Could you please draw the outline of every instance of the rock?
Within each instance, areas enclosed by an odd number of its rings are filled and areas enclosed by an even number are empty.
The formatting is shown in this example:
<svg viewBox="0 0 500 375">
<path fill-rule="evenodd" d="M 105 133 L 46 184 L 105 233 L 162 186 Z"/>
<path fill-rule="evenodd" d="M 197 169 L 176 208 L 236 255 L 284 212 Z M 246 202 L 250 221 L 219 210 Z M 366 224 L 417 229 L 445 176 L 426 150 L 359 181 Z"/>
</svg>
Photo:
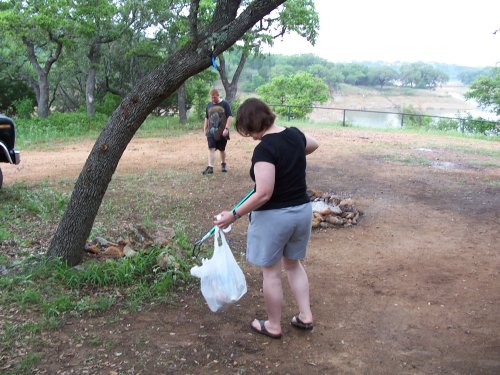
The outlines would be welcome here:
<svg viewBox="0 0 500 375">
<path fill-rule="evenodd" d="M 123 249 L 123 253 L 125 257 L 129 257 L 133 256 L 137 254 L 138 253 L 134 250 L 128 245 L 126 245 Z"/>
<path fill-rule="evenodd" d="M 156 260 L 157 265 L 163 270 L 167 270 L 172 261 L 172 257 L 167 253 L 169 252 L 163 252 L 159 254 Z"/>
<path fill-rule="evenodd" d="M 325 218 L 325 221 L 331 224 L 338 226 L 343 225 L 346 221 L 343 219 L 337 216 L 333 215 L 330 215 Z"/>
<path fill-rule="evenodd" d="M 98 245 L 102 247 L 113 246 L 117 246 L 117 244 L 111 242 L 102 237 L 98 237 L 100 236 L 94 238 L 93 243 Z"/>
<path fill-rule="evenodd" d="M 342 199 L 338 196 L 333 194 L 310 190 L 308 191 L 312 204 L 313 214 L 312 227 L 313 229 L 318 228 L 345 227 L 356 225 L 363 213 L 356 208 L 354 200 L 351 198 Z"/>
<path fill-rule="evenodd" d="M 332 207 L 331 210 L 334 214 L 339 215 L 343 212 L 342 211 L 338 205 L 336 205 Z"/>
<path fill-rule="evenodd" d="M 113 258 L 120 258 L 124 256 L 123 249 L 119 247 L 115 246 L 110 246 L 106 248 L 106 249 L 102 254 L 102 256 Z"/>
<path fill-rule="evenodd" d="M 169 227 L 162 230 L 160 234 L 154 239 L 154 244 L 161 247 L 165 247 L 170 245 L 172 244 L 175 237 L 175 231 L 174 229 Z"/>
<path fill-rule="evenodd" d="M 85 251 L 89 252 L 93 254 L 97 254 L 101 252 L 100 248 L 96 245 L 91 243 L 87 243 L 85 246 Z"/>
<path fill-rule="evenodd" d="M 312 221 L 312 228 L 318 228 L 320 227 L 320 223 L 322 223 L 322 220 L 318 218 L 313 218 Z"/>
</svg>

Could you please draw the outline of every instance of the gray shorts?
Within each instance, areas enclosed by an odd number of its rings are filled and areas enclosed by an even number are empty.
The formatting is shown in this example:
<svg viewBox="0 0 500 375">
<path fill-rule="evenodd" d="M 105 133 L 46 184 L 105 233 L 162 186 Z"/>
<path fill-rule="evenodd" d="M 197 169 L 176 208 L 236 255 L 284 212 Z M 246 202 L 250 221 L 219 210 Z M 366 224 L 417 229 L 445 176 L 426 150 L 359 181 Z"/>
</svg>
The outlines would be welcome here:
<svg viewBox="0 0 500 375">
<path fill-rule="evenodd" d="M 278 209 L 251 212 L 251 220 L 248 229 L 246 258 L 251 263 L 260 266 L 271 266 L 278 262 L 283 257 L 293 260 L 300 260 L 305 257 L 308 243 L 311 232 L 312 210 L 311 202 L 302 205 Z"/>
</svg>

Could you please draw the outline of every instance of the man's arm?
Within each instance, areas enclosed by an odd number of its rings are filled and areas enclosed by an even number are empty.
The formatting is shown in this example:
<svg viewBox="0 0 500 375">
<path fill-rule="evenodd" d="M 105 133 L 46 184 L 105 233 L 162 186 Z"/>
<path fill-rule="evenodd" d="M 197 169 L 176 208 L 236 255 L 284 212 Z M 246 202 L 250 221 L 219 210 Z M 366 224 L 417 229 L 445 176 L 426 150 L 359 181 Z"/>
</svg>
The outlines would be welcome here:
<svg viewBox="0 0 500 375">
<path fill-rule="evenodd" d="M 226 122 L 225 128 L 228 129 L 229 129 L 232 122 L 233 117 L 232 116 L 228 116 Z"/>
<path fill-rule="evenodd" d="M 206 118 L 205 117 L 203 126 L 204 134 L 207 134 L 208 126 L 208 119 Z"/>
</svg>

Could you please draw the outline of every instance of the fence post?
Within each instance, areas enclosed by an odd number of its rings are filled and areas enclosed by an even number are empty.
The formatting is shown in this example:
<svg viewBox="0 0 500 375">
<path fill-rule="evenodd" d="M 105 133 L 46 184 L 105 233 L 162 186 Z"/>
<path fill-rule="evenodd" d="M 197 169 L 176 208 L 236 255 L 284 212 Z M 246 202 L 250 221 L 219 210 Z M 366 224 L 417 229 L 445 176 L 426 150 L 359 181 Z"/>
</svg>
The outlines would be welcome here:
<svg viewBox="0 0 500 375">
<path fill-rule="evenodd" d="M 346 110 L 344 108 L 343 113 L 343 126 L 345 127 L 346 126 L 345 123 Z"/>
<path fill-rule="evenodd" d="M 291 106 L 288 106 L 288 121 L 292 120 L 291 119 Z"/>
<path fill-rule="evenodd" d="M 401 128 L 403 128 L 404 124 L 404 115 L 405 114 L 401 113 Z"/>
</svg>

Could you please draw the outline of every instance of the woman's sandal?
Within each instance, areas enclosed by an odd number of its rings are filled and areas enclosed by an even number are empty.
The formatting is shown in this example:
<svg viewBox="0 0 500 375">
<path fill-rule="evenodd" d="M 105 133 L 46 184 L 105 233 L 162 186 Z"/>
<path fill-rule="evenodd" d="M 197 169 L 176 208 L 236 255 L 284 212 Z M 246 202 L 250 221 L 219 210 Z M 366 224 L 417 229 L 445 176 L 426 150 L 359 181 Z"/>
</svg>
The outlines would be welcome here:
<svg viewBox="0 0 500 375">
<path fill-rule="evenodd" d="M 298 315 L 296 316 L 294 316 L 291 321 L 291 325 L 295 327 L 296 328 L 303 330 L 312 330 L 313 328 L 313 323 L 305 323 L 300 319 Z"/>
<path fill-rule="evenodd" d="M 260 329 L 257 329 L 251 322 L 251 329 L 256 332 L 263 335 L 267 336 L 274 339 L 281 339 L 282 336 L 280 332 L 280 334 L 274 334 L 268 331 L 265 326 L 265 320 L 257 320 L 258 324 L 259 322 Z"/>
</svg>

